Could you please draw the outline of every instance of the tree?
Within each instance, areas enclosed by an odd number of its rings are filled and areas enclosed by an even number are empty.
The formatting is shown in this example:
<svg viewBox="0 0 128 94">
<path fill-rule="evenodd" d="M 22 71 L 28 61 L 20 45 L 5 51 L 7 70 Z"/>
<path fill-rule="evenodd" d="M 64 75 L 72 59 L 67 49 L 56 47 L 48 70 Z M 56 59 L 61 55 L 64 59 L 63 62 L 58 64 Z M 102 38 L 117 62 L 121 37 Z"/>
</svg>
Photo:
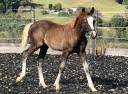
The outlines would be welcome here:
<svg viewBox="0 0 128 94">
<path fill-rule="evenodd" d="M 111 25 L 114 27 L 125 27 L 126 23 L 124 17 L 120 15 L 114 15 L 111 20 Z M 125 28 L 116 28 L 117 32 L 118 39 L 119 38 L 124 37 L 124 32 Z"/>
<path fill-rule="evenodd" d="M 49 4 L 48 8 L 49 6 L 49 10 L 52 10 L 53 9 L 53 5 L 51 4 Z"/>
<path fill-rule="evenodd" d="M 6 13 L 7 9 L 7 5 L 10 5 L 6 2 L 8 2 L 8 0 L 1 0 L 0 2 L 0 6 L 3 13 Z"/>
<path fill-rule="evenodd" d="M 24 6 L 29 5 L 30 5 L 30 2 L 32 1 L 28 0 L 21 0 L 20 3 L 20 5 Z"/>
<path fill-rule="evenodd" d="M 62 10 L 62 6 L 61 3 L 56 3 L 58 4 L 55 4 L 54 8 L 57 12 L 58 11 Z"/>
<path fill-rule="evenodd" d="M 118 2 L 120 4 L 124 3 L 123 2 L 123 0 L 116 0 L 116 2 Z"/>
<path fill-rule="evenodd" d="M 126 5 L 128 5 L 128 0 L 123 0 L 123 4 Z"/>
<path fill-rule="evenodd" d="M 20 5 L 20 0 L 14 0 L 12 3 L 12 10 L 13 12 L 17 12 Z"/>
<path fill-rule="evenodd" d="M 2 13 L 6 13 L 8 9 L 12 9 L 13 12 L 17 12 L 17 10 L 20 5 L 25 6 L 30 4 L 30 0 L 0 0 L 0 9 L 4 12 Z"/>
</svg>

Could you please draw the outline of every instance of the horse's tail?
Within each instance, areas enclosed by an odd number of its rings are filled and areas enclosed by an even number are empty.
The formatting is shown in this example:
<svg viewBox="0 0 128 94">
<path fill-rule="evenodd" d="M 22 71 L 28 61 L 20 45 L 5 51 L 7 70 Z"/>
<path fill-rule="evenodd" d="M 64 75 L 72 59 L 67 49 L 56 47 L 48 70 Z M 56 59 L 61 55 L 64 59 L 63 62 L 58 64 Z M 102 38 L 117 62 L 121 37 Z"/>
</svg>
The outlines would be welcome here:
<svg viewBox="0 0 128 94">
<path fill-rule="evenodd" d="M 21 47 L 24 48 L 27 46 L 28 36 L 28 34 L 30 27 L 33 23 L 31 23 L 27 24 L 24 28 L 22 38 Z"/>
</svg>

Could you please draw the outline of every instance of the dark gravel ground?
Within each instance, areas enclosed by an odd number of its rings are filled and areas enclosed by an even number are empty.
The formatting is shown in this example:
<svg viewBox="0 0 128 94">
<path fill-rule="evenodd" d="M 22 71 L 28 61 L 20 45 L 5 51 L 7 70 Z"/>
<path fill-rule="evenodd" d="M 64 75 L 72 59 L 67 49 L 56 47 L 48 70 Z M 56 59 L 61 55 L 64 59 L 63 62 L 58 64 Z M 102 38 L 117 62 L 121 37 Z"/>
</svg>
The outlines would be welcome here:
<svg viewBox="0 0 128 94">
<path fill-rule="evenodd" d="M 21 65 L 20 61 L 21 55 L 19 54 L 0 54 L 0 94 L 128 94 L 128 58 L 124 57 L 101 56 L 95 56 L 87 55 L 87 60 L 89 63 L 90 71 L 95 85 L 98 90 L 98 92 L 91 92 L 87 85 L 87 82 L 86 77 L 84 73 L 82 65 L 79 62 L 79 58 L 76 54 L 71 55 L 66 66 L 64 71 L 61 77 L 61 81 L 60 82 L 62 87 L 60 91 L 56 92 L 52 84 L 53 84 L 56 78 L 58 71 L 59 66 L 61 59 L 59 55 L 47 55 L 43 65 L 42 64 L 44 75 L 44 79 L 45 77 L 46 84 L 51 85 L 45 89 L 42 89 L 44 88 L 38 86 L 38 76 L 36 64 L 36 59 L 37 55 L 34 55 L 29 58 L 27 62 L 27 74 L 23 81 L 18 83 L 15 83 L 16 78 L 17 76 L 21 71 Z"/>
</svg>

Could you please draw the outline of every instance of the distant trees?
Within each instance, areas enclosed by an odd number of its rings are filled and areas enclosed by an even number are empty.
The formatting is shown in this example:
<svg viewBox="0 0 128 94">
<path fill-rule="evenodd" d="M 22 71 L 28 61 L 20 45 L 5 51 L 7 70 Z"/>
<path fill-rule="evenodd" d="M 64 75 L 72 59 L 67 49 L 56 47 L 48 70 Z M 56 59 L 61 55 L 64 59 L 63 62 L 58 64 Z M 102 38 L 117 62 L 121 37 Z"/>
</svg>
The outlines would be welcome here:
<svg viewBox="0 0 128 94">
<path fill-rule="evenodd" d="M 118 2 L 120 4 L 124 3 L 123 2 L 123 0 L 116 0 L 116 2 Z"/>
<path fill-rule="evenodd" d="M 53 4 L 49 4 L 48 8 L 49 6 L 49 10 L 55 9 L 54 10 L 58 11 L 62 10 L 62 4 L 60 3 L 58 3 L 54 5 Z"/>
<path fill-rule="evenodd" d="M 50 9 L 48 10 L 52 10 L 53 8 L 53 4 L 49 4 L 48 8 Z"/>
<path fill-rule="evenodd" d="M 4 13 L 6 13 L 7 9 L 9 8 L 12 1 L 13 0 L 0 0 L 0 7 L 1 9 L 0 10 Z"/>
<path fill-rule="evenodd" d="M 115 29 L 117 30 L 117 33 L 118 38 L 126 37 L 125 36 L 125 32 L 126 34 L 125 29 L 126 28 L 120 28 L 121 27 L 125 27 L 127 25 L 124 17 L 120 15 L 114 15 L 111 20 L 111 26 L 116 27 L 120 27 Z"/>
<path fill-rule="evenodd" d="M 123 4 L 128 5 L 128 0 L 116 0 L 116 2 L 120 3 L 118 4 Z"/>
<path fill-rule="evenodd" d="M 29 5 L 31 0 L 0 0 L 0 8 L 1 12 L 6 13 L 8 9 L 12 9 L 13 12 L 17 12 L 16 8 L 17 10 L 19 6 L 24 6 Z"/>
<path fill-rule="evenodd" d="M 111 25 L 114 27 L 124 27 L 125 26 L 124 22 L 125 23 L 124 17 L 120 15 L 114 15 L 111 20 Z"/>
<path fill-rule="evenodd" d="M 123 4 L 128 5 L 128 0 L 123 0 Z"/>
<path fill-rule="evenodd" d="M 62 10 L 62 4 L 60 3 L 58 3 L 54 5 L 54 10 L 58 11 Z"/>
</svg>

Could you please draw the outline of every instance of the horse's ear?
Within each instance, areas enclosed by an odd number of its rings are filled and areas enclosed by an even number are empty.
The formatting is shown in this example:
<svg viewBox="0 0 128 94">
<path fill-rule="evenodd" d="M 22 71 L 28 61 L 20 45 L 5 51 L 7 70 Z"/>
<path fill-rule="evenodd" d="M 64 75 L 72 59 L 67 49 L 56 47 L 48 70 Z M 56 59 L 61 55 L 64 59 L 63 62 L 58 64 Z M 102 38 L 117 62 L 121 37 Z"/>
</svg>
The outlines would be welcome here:
<svg viewBox="0 0 128 94">
<path fill-rule="evenodd" d="M 93 6 L 91 10 L 89 13 L 89 15 L 93 15 L 93 14 L 95 10 Z"/>
</svg>

